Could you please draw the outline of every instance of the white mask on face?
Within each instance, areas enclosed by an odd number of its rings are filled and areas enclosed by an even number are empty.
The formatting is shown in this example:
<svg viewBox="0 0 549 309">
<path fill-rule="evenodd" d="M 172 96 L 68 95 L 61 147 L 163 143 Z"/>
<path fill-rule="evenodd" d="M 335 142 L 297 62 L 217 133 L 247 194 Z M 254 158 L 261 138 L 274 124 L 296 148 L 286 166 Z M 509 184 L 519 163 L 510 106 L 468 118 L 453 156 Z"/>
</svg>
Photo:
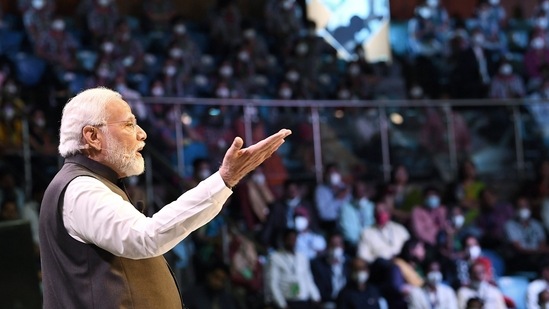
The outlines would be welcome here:
<svg viewBox="0 0 549 309">
<path fill-rule="evenodd" d="M 481 256 L 481 250 L 480 246 L 472 246 L 468 248 L 468 252 L 469 254 L 470 260 L 474 260 Z"/>
<path fill-rule="evenodd" d="M 336 260 L 340 260 L 343 256 L 344 255 L 344 251 L 343 248 L 339 247 L 334 247 L 336 248 L 331 249 L 330 254 L 332 258 Z"/>
<path fill-rule="evenodd" d="M 15 110 L 12 105 L 8 105 L 4 107 L 4 118 L 7 120 L 12 120 L 15 115 Z"/>
<path fill-rule="evenodd" d="M 218 88 L 216 92 L 217 97 L 222 98 L 228 98 L 230 96 L 230 92 L 228 88 L 224 87 L 220 88 Z"/>
<path fill-rule="evenodd" d="M 98 3 L 100 6 L 105 7 L 109 5 L 110 1 L 111 0 L 99 0 Z"/>
<path fill-rule="evenodd" d="M 355 279 L 357 283 L 362 284 L 366 282 L 367 281 L 369 277 L 369 273 L 366 271 L 360 271 L 354 274 L 354 279 Z"/>
<path fill-rule="evenodd" d="M 32 7 L 37 10 L 38 10 L 42 9 L 45 5 L 45 1 L 43 0 L 33 0 L 32 3 Z"/>
<path fill-rule="evenodd" d="M 330 184 L 333 185 L 337 185 L 341 184 L 342 180 L 341 175 L 339 173 L 335 172 L 330 174 Z"/>
<path fill-rule="evenodd" d="M 296 221 L 294 222 L 296 230 L 300 232 L 305 231 L 308 226 L 308 220 L 306 217 L 300 216 L 296 216 L 294 220 Z"/>
<path fill-rule="evenodd" d="M 252 177 L 253 180 L 256 184 L 263 185 L 266 183 L 266 178 L 264 174 L 262 173 L 254 173 Z"/>
<path fill-rule="evenodd" d="M 426 7 L 421 7 L 418 11 L 419 17 L 420 15 L 423 19 L 427 19 L 431 18 L 432 14 L 431 8 L 424 6 Z"/>
<path fill-rule="evenodd" d="M 439 271 L 432 271 L 427 274 L 427 280 L 432 284 L 437 284 L 441 282 L 442 282 L 443 277 L 441 272 Z"/>
<path fill-rule="evenodd" d="M 225 77 L 229 77 L 232 76 L 233 72 L 233 71 L 232 67 L 226 65 L 220 68 L 220 72 L 221 76 Z"/>
<path fill-rule="evenodd" d="M 175 66 L 171 66 L 171 65 L 167 67 L 166 66 L 165 71 L 166 75 L 170 76 L 174 76 L 176 74 L 177 70 Z"/>
<path fill-rule="evenodd" d="M 428 196 L 425 202 L 428 207 L 431 208 L 437 208 L 440 204 L 440 198 L 436 195 L 431 195 L 429 196 Z"/>
<path fill-rule="evenodd" d="M 250 56 L 248 52 L 246 51 L 243 51 L 239 52 L 238 56 L 239 60 L 243 62 L 247 62 L 249 60 Z"/>
<path fill-rule="evenodd" d="M 452 218 L 452 222 L 454 226 L 454 227 L 459 228 L 463 226 L 465 219 L 463 215 L 457 215 Z"/>
<path fill-rule="evenodd" d="M 54 20 L 51 25 L 52 29 L 58 31 L 63 31 L 65 28 L 65 22 L 63 20 L 57 19 L 58 20 Z"/>
<path fill-rule="evenodd" d="M 151 91 L 152 95 L 156 97 L 159 97 L 164 95 L 164 89 L 160 86 L 155 86 Z"/>
<path fill-rule="evenodd" d="M 170 56 L 175 59 L 178 59 L 182 57 L 183 55 L 183 50 L 179 48 L 172 48 L 170 51 Z"/>
<path fill-rule="evenodd" d="M 531 45 L 534 49 L 541 49 L 545 47 L 545 43 L 544 39 L 540 37 L 537 37 L 532 40 Z"/>
<path fill-rule="evenodd" d="M 500 0 L 489 0 L 489 3 L 492 5 L 498 5 L 500 2 Z"/>
<path fill-rule="evenodd" d="M 208 169 L 203 169 L 199 171 L 198 176 L 200 180 L 203 180 L 207 178 L 211 175 L 211 171 Z"/>
<path fill-rule="evenodd" d="M 114 48 L 114 44 L 111 42 L 105 42 L 104 44 L 103 42 L 102 48 L 104 52 L 108 54 L 112 52 Z"/>
<path fill-rule="evenodd" d="M 186 33 L 186 26 L 183 24 L 179 24 L 174 27 L 174 32 L 177 34 L 181 35 Z"/>
<path fill-rule="evenodd" d="M 439 1 L 437 0 L 427 0 L 427 2 L 426 2 L 428 6 L 433 7 L 435 7 L 439 5 Z"/>
<path fill-rule="evenodd" d="M 285 87 L 279 90 L 279 96 L 284 99 L 290 99 L 292 96 L 292 91 L 289 87 Z"/>
<path fill-rule="evenodd" d="M 530 210 L 526 208 L 521 208 L 523 209 L 518 210 L 518 216 L 521 220 L 525 220 L 529 219 L 531 214 Z"/>
<path fill-rule="evenodd" d="M 293 70 L 286 73 L 286 78 L 291 82 L 297 82 L 295 81 L 299 80 L 299 73 Z"/>
<path fill-rule="evenodd" d="M 473 37 L 473 43 L 474 43 L 479 46 L 483 44 L 484 42 L 484 35 L 480 34 L 475 34 Z"/>
<path fill-rule="evenodd" d="M 512 66 L 509 64 L 505 64 L 500 67 L 500 73 L 503 75 L 510 75 L 512 72 Z"/>
</svg>

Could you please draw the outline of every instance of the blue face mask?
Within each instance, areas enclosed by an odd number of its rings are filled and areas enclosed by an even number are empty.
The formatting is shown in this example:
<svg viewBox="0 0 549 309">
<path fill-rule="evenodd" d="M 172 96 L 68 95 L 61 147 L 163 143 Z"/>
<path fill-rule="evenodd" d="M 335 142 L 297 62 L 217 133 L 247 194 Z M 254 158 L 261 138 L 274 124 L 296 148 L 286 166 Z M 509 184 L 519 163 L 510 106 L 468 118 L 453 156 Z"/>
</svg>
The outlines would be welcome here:
<svg viewBox="0 0 549 309">
<path fill-rule="evenodd" d="M 427 197 L 425 201 L 425 204 L 430 208 L 437 208 L 440 204 L 440 199 L 439 197 L 435 195 L 430 195 L 432 196 Z"/>
</svg>

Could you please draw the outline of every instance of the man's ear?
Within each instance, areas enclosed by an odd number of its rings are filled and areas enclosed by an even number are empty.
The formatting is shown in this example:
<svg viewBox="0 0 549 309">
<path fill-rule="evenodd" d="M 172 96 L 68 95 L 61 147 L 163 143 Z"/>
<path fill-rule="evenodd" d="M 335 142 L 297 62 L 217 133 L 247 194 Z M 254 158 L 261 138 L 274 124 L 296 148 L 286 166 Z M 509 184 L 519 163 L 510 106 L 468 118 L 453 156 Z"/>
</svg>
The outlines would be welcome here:
<svg viewBox="0 0 549 309">
<path fill-rule="evenodd" d="M 83 127 L 82 132 L 83 137 L 86 145 L 86 149 L 92 148 L 98 151 L 101 150 L 101 140 L 99 137 L 99 129 L 93 126 L 87 125 Z"/>
</svg>

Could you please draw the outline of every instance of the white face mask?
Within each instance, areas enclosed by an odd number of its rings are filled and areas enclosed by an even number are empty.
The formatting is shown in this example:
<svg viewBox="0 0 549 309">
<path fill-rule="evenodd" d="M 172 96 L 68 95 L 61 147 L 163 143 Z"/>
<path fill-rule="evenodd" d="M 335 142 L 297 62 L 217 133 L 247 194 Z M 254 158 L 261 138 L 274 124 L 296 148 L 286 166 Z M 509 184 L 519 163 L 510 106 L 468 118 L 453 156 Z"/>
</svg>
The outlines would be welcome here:
<svg viewBox="0 0 549 309">
<path fill-rule="evenodd" d="M 443 277 L 441 272 L 439 271 L 432 271 L 427 274 L 427 280 L 432 284 L 437 284 L 441 282 L 442 282 Z"/>
<path fill-rule="evenodd" d="M 232 67 L 228 66 L 224 66 L 220 68 L 220 72 L 221 76 L 226 77 L 228 77 L 232 76 L 233 72 L 233 71 Z"/>
<path fill-rule="evenodd" d="M 531 214 L 530 210 L 526 208 L 521 208 L 523 209 L 518 210 L 518 216 L 521 220 L 525 220 L 529 219 Z"/>
<path fill-rule="evenodd" d="M 492 5 L 497 5 L 501 2 L 498 0 L 491 0 L 488 2 Z"/>
<path fill-rule="evenodd" d="M 186 26 L 182 24 L 181 24 L 174 26 L 174 32 L 177 34 L 181 35 L 186 33 Z"/>
<path fill-rule="evenodd" d="M 454 227 L 459 228 L 463 226 L 465 219 L 463 215 L 457 215 L 452 218 L 452 222 L 454 226 Z"/>
<path fill-rule="evenodd" d="M 534 49 L 541 49 L 545 47 L 545 43 L 544 39 L 540 37 L 537 37 L 532 40 L 531 45 Z"/>
<path fill-rule="evenodd" d="M 295 81 L 299 80 L 299 73 L 295 71 L 290 71 L 286 74 L 286 78 L 291 82 L 297 82 Z"/>
<path fill-rule="evenodd" d="M 468 251 L 470 260 L 474 260 L 481 256 L 481 250 L 480 246 L 472 246 L 468 248 Z"/>
<path fill-rule="evenodd" d="M 427 2 L 426 2 L 428 6 L 433 7 L 435 7 L 439 5 L 439 1 L 437 0 L 427 0 Z"/>
<path fill-rule="evenodd" d="M 369 277 L 369 273 L 366 271 L 360 271 L 354 274 L 354 279 L 355 279 L 357 283 L 362 284 L 366 282 L 367 281 Z"/>
<path fill-rule="evenodd" d="M 170 50 L 170 56 L 175 59 L 178 59 L 182 57 L 183 55 L 183 50 L 179 48 L 174 48 Z"/>
<path fill-rule="evenodd" d="M 99 0 L 98 3 L 100 6 L 105 7 L 109 5 L 110 1 L 111 0 Z"/>
<path fill-rule="evenodd" d="M 289 87 L 285 87 L 279 90 L 279 96 L 284 99 L 290 99 L 292 96 L 292 91 Z"/>
<path fill-rule="evenodd" d="M 63 31 L 65 28 L 65 24 L 63 20 L 61 20 L 57 19 L 59 20 L 54 20 L 51 25 L 52 29 L 58 31 Z"/>
<path fill-rule="evenodd" d="M 10 105 L 8 105 L 4 107 L 4 118 L 7 120 L 12 120 L 15 115 L 15 109 Z"/>
<path fill-rule="evenodd" d="M 482 45 L 484 42 L 484 36 L 481 34 L 475 34 L 473 37 L 473 42 L 477 45 Z"/>
<path fill-rule="evenodd" d="M 33 0 L 32 3 L 33 8 L 37 9 L 38 10 L 42 9 L 45 5 L 45 1 L 43 0 Z"/>
<path fill-rule="evenodd" d="M 339 247 L 334 247 L 330 252 L 331 257 L 336 260 L 338 260 L 342 258 L 344 254 L 344 252 L 343 248 Z"/>
<path fill-rule="evenodd" d="M 431 8 L 429 7 L 421 7 L 418 12 L 418 13 L 423 19 L 427 19 L 431 18 L 432 14 Z"/>
<path fill-rule="evenodd" d="M 228 98 L 230 96 L 230 92 L 228 88 L 224 87 L 217 89 L 216 93 L 217 97 L 222 98 Z"/>
<path fill-rule="evenodd" d="M 262 185 L 266 183 L 266 178 L 264 174 L 262 173 L 254 173 L 252 177 L 252 180 L 256 183 L 260 185 Z"/>
<path fill-rule="evenodd" d="M 165 71 L 166 75 L 170 76 L 174 76 L 176 74 L 177 70 L 175 66 L 169 66 L 165 68 Z"/>
<path fill-rule="evenodd" d="M 341 176 L 339 173 L 335 172 L 330 174 L 330 184 L 333 185 L 337 185 L 341 184 L 342 181 Z"/>
<path fill-rule="evenodd" d="M 503 75 L 510 75 L 512 72 L 512 66 L 509 64 L 505 64 L 503 65 L 502 65 L 500 69 L 500 73 Z"/>
<path fill-rule="evenodd" d="M 308 225 L 308 220 L 306 217 L 300 216 L 296 216 L 294 220 L 295 220 L 294 224 L 297 231 L 301 232 L 307 229 Z"/>
<path fill-rule="evenodd" d="M 427 197 L 425 203 L 428 207 L 433 209 L 438 207 L 440 204 L 440 198 L 436 195 L 431 195 Z"/>
<path fill-rule="evenodd" d="M 164 89 L 162 87 L 158 86 L 157 86 L 153 88 L 151 92 L 153 96 L 159 97 L 164 95 Z"/>
<path fill-rule="evenodd" d="M 207 178 L 211 175 L 211 171 L 208 169 L 203 169 L 199 171 L 198 176 L 200 180 L 203 180 Z"/>
<path fill-rule="evenodd" d="M 114 44 L 111 42 L 105 42 L 104 44 L 103 42 L 102 48 L 105 53 L 110 53 L 112 52 L 114 48 Z"/>
</svg>

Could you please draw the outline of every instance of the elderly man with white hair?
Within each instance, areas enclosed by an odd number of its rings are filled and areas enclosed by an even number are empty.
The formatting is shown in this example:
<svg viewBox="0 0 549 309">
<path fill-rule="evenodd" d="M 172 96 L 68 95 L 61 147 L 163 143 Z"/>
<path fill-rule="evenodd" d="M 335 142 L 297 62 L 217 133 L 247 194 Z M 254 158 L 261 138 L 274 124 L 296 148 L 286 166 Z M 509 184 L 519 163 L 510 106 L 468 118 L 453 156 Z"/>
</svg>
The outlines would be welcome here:
<svg viewBox="0 0 549 309">
<path fill-rule="evenodd" d="M 59 153 L 65 160 L 64 165 L 48 186 L 42 202 L 40 217 L 41 258 L 43 281 L 43 308 L 184 308 L 176 282 L 162 255 L 195 230 L 207 223 L 219 213 L 228 197 L 232 194 L 231 188 L 278 149 L 291 132 L 284 129 L 253 145 L 243 149 L 243 140 L 237 136 L 226 153 L 218 171 L 150 217 L 146 217 L 133 206 L 120 182 L 122 178 L 144 173 L 144 160 L 140 152 L 145 145 L 146 133 L 138 124 L 129 106 L 117 92 L 104 88 L 94 88 L 83 91 L 70 100 L 64 108 L 61 121 Z"/>
</svg>

